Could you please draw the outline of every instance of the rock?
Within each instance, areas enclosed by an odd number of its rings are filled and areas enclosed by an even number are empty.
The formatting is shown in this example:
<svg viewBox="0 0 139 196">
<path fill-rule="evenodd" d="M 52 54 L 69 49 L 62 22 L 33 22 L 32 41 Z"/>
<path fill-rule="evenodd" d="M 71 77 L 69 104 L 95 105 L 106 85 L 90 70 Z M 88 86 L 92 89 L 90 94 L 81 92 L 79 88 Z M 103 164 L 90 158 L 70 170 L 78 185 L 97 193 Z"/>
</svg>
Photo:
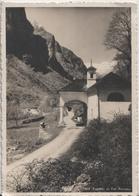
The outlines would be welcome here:
<svg viewBox="0 0 139 196">
<path fill-rule="evenodd" d="M 55 71 L 61 75 L 71 81 L 73 78 L 83 79 L 86 75 L 86 67 L 81 59 L 77 56 L 70 50 L 66 48 L 61 46 L 55 39 L 54 35 L 53 35 L 42 28 L 37 26 L 33 27 L 26 17 L 25 8 L 7 8 L 6 15 L 6 33 L 7 54 L 13 54 L 21 60 L 25 61 L 25 63 L 32 65 L 35 71 L 46 73 L 50 72 Z"/>
<path fill-rule="evenodd" d="M 74 157 L 71 158 L 72 163 L 73 162 L 77 162 L 78 160 L 78 158 L 74 156 Z"/>
<path fill-rule="evenodd" d="M 49 55 L 49 63 L 50 67 L 59 72 L 65 77 L 69 79 L 74 79 L 72 78 L 79 79 L 83 79 L 86 75 L 86 67 L 83 62 L 82 59 L 77 56 L 70 50 L 65 47 L 62 47 L 55 39 L 54 35 L 53 35 L 45 30 L 44 31 L 43 27 L 38 27 L 36 26 L 34 33 L 41 36 L 45 39 L 47 40 Z"/>
</svg>

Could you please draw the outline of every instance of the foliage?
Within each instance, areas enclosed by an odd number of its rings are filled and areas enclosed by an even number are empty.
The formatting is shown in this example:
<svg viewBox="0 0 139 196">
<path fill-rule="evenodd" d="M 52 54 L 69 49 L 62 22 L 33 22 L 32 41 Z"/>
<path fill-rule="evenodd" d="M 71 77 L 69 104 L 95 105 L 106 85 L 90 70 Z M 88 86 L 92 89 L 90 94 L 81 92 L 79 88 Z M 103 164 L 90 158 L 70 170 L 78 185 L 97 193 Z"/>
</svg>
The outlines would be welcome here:
<svg viewBox="0 0 139 196">
<path fill-rule="evenodd" d="M 98 120 L 93 120 L 95 121 L 91 121 L 87 128 L 85 130 L 80 136 L 79 140 L 76 141 L 73 147 L 74 151 L 73 149 L 73 155 L 78 157 L 79 159 L 84 160 L 89 160 L 91 158 L 91 160 L 94 156 L 94 159 L 99 152 L 97 141 L 98 143 L 98 133 L 99 125 Z M 90 156 L 91 154 L 91 157 Z"/>
<path fill-rule="evenodd" d="M 125 75 L 127 72 L 128 76 L 128 79 L 130 79 L 131 75 L 131 13 L 130 8 L 120 8 L 119 10 L 115 12 L 112 18 L 108 31 L 106 35 L 106 38 L 104 43 L 108 49 L 116 49 L 117 52 L 115 58 L 114 58 L 117 62 L 116 68 L 120 74 Z"/>
<path fill-rule="evenodd" d="M 20 190 L 18 185 L 18 191 L 27 192 L 25 191 L 38 192 L 87 192 L 108 191 L 112 192 L 116 191 L 120 191 L 124 192 L 131 191 L 132 187 L 132 172 L 131 140 L 131 116 L 125 115 L 119 115 L 111 122 L 101 121 L 100 123 L 97 119 L 90 122 L 88 126 L 82 134 L 78 141 L 73 145 L 72 149 L 72 153 L 69 153 L 69 156 L 58 159 L 50 159 L 47 161 L 35 161 L 29 164 L 26 168 L 28 173 L 27 184 L 21 183 Z"/>
<path fill-rule="evenodd" d="M 132 180 L 132 156 L 131 151 L 132 153 L 131 142 L 131 121 L 130 116 L 125 116 L 119 115 L 121 116 L 117 116 L 115 120 L 102 129 L 101 130 L 101 137 L 99 141 L 99 147 L 101 154 L 101 160 L 102 160 L 104 164 L 103 177 L 104 186 L 107 187 L 114 187 L 118 188 L 119 187 L 124 189 L 125 188 L 131 188 Z"/>
<path fill-rule="evenodd" d="M 131 116 L 125 115 L 117 115 L 113 121 L 109 123 L 105 121 L 99 122 L 97 119 L 90 122 L 88 126 L 85 130 L 81 135 L 79 139 L 72 148 L 69 153 L 69 157 L 74 156 L 83 163 L 84 163 L 85 167 L 82 173 L 90 176 L 90 180 L 87 184 L 89 191 L 115 191 L 120 190 L 126 191 L 127 189 L 131 190 L 132 178 L 132 158 L 131 151 L 132 153 L 131 142 Z M 76 183 L 72 191 L 75 191 L 80 183 Z M 87 189 L 85 188 L 84 192 Z M 102 189 L 97 188 L 103 188 Z"/>
<path fill-rule="evenodd" d="M 27 183 L 22 183 L 16 187 L 16 191 L 21 192 L 28 192 L 26 191 L 35 192 L 61 192 L 62 190 L 62 186 L 72 184 L 74 179 L 79 175 L 81 170 L 82 170 L 82 164 L 78 163 L 74 163 L 69 160 L 60 161 L 59 159 L 49 159 L 47 162 L 34 160 L 33 162 L 26 165 Z M 19 188 L 20 186 L 20 190 Z"/>
<path fill-rule="evenodd" d="M 45 138 L 39 138 L 39 132 L 40 122 L 43 122 L 41 121 L 37 121 L 30 123 L 25 124 L 21 124 L 21 121 L 23 122 L 23 120 L 20 120 L 18 122 L 18 126 L 15 126 L 15 121 L 8 120 L 7 129 L 7 160 L 8 164 L 26 155 L 46 144 L 58 136 L 62 130 L 62 128 L 61 127 L 57 127 L 59 112 L 57 111 L 52 111 L 54 112 L 46 113 L 48 114 L 44 117 L 43 121 L 47 126 L 45 130 L 47 131 L 47 134 Z"/>
<path fill-rule="evenodd" d="M 8 101 L 8 106 L 7 119 L 10 120 L 14 120 L 17 127 L 19 125 L 18 122 L 21 118 L 22 118 L 23 114 L 20 108 L 20 100 L 17 96 L 15 99 L 9 102 Z"/>
<path fill-rule="evenodd" d="M 45 97 L 47 97 L 49 101 L 49 107 L 53 108 L 53 107 L 57 106 L 57 102 L 58 98 L 57 94 L 57 90 L 67 85 L 67 81 L 64 80 L 59 74 L 50 72 L 51 73 L 45 74 L 40 73 L 42 72 L 34 72 L 30 65 L 28 65 L 23 62 L 13 55 L 7 55 L 7 113 L 10 118 L 11 110 L 12 112 L 13 102 L 15 102 L 17 98 L 18 99 L 20 100 L 20 106 L 18 110 L 26 109 L 30 109 L 36 107 L 37 109 L 40 105 L 40 107 L 44 107 L 46 103 L 45 101 Z"/>
<path fill-rule="evenodd" d="M 41 102 L 39 108 L 40 111 L 45 113 L 53 111 L 54 109 L 58 107 L 59 97 L 58 95 L 54 94 L 53 95 L 45 96 Z"/>
</svg>

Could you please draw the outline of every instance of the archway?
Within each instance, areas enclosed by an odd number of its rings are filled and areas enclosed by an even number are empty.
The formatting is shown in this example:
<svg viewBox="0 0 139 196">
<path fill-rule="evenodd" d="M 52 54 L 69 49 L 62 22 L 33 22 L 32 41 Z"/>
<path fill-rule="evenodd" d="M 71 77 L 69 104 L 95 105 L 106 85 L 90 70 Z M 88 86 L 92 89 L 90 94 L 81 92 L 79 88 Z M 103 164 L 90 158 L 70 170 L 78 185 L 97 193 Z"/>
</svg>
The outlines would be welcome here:
<svg viewBox="0 0 139 196">
<path fill-rule="evenodd" d="M 69 127 L 78 126 L 85 126 L 87 122 L 87 104 L 79 100 L 73 100 L 66 102 L 64 105 L 64 113 L 63 118 L 65 125 Z"/>
<path fill-rule="evenodd" d="M 60 101 L 59 99 L 60 114 L 59 125 L 64 125 L 64 121 L 65 109 L 67 110 L 68 108 L 66 107 L 68 103 L 68 105 L 69 105 L 74 102 L 81 102 L 85 104 L 86 104 L 86 109 L 87 107 L 87 96 L 85 92 L 62 92 L 64 91 L 60 92 Z"/>
<path fill-rule="evenodd" d="M 87 104 L 79 100 L 72 100 L 70 101 L 69 101 L 64 104 L 63 111 L 63 120 L 62 124 L 63 124 L 68 127 L 72 127 L 85 126 L 87 122 Z"/>
</svg>

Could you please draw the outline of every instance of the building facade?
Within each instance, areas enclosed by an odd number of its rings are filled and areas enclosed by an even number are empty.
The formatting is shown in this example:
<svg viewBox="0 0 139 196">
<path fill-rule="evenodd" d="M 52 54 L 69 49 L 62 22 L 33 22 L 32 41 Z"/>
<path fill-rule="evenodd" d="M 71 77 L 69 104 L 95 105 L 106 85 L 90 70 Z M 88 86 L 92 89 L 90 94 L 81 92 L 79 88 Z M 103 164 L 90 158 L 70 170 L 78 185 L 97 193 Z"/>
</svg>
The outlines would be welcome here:
<svg viewBox="0 0 139 196">
<path fill-rule="evenodd" d="M 89 121 L 97 118 L 104 119 L 111 121 L 114 117 L 116 115 L 123 114 L 127 114 L 129 113 L 129 109 L 131 102 L 131 85 L 129 81 L 127 81 L 116 74 L 112 72 L 109 73 L 103 77 L 99 78 L 97 78 L 96 73 L 96 69 L 92 66 L 90 66 L 87 71 L 87 79 L 85 80 L 76 80 L 72 83 L 67 86 L 60 91 L 60 123 L 64 122 L 63 121 L 63 110 L 65 103 L 73 100 L 77 100 L 83 102 L 87 105 L 87 119 L 88 123 Z"/>
</svg>

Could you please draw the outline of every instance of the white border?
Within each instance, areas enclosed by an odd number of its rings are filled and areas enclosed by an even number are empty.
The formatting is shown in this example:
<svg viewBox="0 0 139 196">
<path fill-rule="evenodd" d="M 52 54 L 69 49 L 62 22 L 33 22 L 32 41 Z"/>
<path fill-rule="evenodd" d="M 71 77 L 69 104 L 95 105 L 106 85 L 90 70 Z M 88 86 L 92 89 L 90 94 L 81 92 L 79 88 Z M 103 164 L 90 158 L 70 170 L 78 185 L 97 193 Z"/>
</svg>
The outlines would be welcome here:
<svg viewBox="0 0 139 196">
<path fill-rule="evenodd" d="M 136 31 L 137 24 L 137 9 L 136 5 L 137 1 L 135 0 L 115 0 L 111 1 L 107 0 L 103 1 L 98 0 L 80 1 L 75 1 L 71 2 L 67 1 L 55 1 L 57 0 L 50 1 L 48 0 L 47 3 L 43 1 L 35 0 L 34 1 L 28 0 L 30 1 L 24 0 L 14 0 L 8 1 L 2 1 L 2 131 L 3 129 L 2 136 L 3 146 L 2 150 L 3 154 L 2 157 L 3 161 L 2 168 L 2 177 L 3 175 L 2 182 L 3 190 L 6 190 L 5 182 L 6 178 L 6 169 L 5 171 L 6 166 L 5 162 L 6 158 L 6 150 L 5 146 L 6 138 L 6 132 L 3 130 L 6 130 L 6 119 L 5 121 L 6 113 L 6 59 L 6 53 L 5 34 L 6 36 L 5 29 L 5 8 L 8 7 L 77 7 L 75 6 L 82 7 L 132 7 L 132 109 L 133 112 L 132 117 L 132 173 L 132 181 L 133 189 L 131 193 L 129 192 L 99 192 L 79 193 L 25 193 L 9 193 L 5 191 L 3 192 L 6 196 L 25 195 L 31 196 L 32 195 L 69 195 L 103 195 L 107 196 L 108 195 L 133 195 L 133 196 L 137 195 L 137 136 L 137 104 L 136 106 L 137 100 L 137 88 L 136 90 L 137 84 L 137 29 Z"/>
</svg>

